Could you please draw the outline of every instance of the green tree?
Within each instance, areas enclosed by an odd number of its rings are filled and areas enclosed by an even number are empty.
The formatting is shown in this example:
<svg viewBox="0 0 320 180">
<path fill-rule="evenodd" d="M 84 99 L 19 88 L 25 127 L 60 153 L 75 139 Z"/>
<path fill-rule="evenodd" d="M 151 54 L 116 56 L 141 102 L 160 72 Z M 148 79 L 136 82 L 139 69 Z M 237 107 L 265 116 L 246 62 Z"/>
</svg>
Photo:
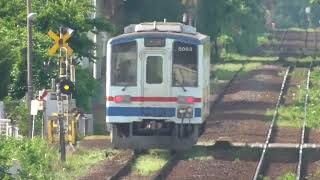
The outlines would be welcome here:
<svg viewBox="0 0 320 180">
<path fill-rule="evenodd" d="M 257 43 L 257 36 L 263 32 L 264 32 L 264 11 L 261 0 L 249 0 L 214 0 L 216 1 L 208 0 L 201 0 L 198 5 L 198 27 L 200 31 L 211 36 L 215 49 L 215 56 L 218 56 L 218 37 L 221 35 L 226 35 L 233 38 L 234 42 L 232 46 L 234 50 L 241 52 L 247 52 L 255 47 Z"/>
<path fill-rule="evenodd" d="M 34 0 L 32 5 L 33 9 L 37 14 L 33 24 L 33 78 L 36 89 L 41 89 L 49 87 L 50 78 L 56 77 L 56 69 L 57 61 L 55 57 L 49 57 L 47 51 L 53 44 L 47 35 L 48 29 L 57 32 L 60 26 L 64 26 L 72 28 L 75 32 L 71 39 L 69 44 L 74 50 L 74 54 L 75 58 L 88 58 L 93 61 L 95 59 L 94 54 L 95 45 L 87 35 L 88 32 L 97 33 L 99 30 L 111 32 L 113 29 L 111 24 L 108 19 L 102 17 L 96 18 L 91 18 L 94 11 L 91 0 L 72 0 L 68 1 L 62 0 Z M 0 1 L 0 34 L 3 39 L 0 48 L 0 64 L 1 76 L 4 77 L 4 81 L 0 80 L 0 99 L 2 99 L 9 91 L 14 98 L 20 98 L 24 96 L 26 91 L 26 45 L 27 40 L 26 31 L 26 5 L 25 0 L 12 0 L 8 1 Z"/>
<path fill-rule="evenodd" d="M 298 27 L 305 28 L 307 25 L 307 18 L 305 12 L 305 7 L 309 6 L 309 0 L 283 0 L 281 1 L 275 1 L 273 13 L 274 14 L 273 18 L 277 28 L 283 28 Z"/>
</svg>

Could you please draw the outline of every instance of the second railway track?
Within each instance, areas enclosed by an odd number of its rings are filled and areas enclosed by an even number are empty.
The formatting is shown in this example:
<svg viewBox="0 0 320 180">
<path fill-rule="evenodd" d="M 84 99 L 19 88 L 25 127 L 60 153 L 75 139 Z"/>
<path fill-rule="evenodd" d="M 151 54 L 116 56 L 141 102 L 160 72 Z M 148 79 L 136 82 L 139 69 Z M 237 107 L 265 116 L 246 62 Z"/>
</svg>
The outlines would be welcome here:
<svg viewBox="0 0 320 180">
<path fill-rule="evenodd" d="M 257 166 L 252 180 L 262 179 L 266 176 L 272 176 L 272 171 L 277 171 L 276 173 L 283 171 L 295 173 L 296 179 L 298 180 L 302 178 L 305 172 L 304 167 L 305 167 L 303 157 L 304 159 L 304 148 L 318 148 L 314 145 L 306 144 L 305 138 L 305 134 L 307 118 L 307 110 L 309 95 L 309 88 L 311 71 L 312 67 L 312 63 L 311 63 L 307 74 L 305 88 L 307 92 L 304 101 L 304 116 L 301 130 L 299 142 L 298 144 L 286 143 L 281 143 L 276 145 L 283 150 L 282 151 L 272 152 L 271 150 L 272 146 L 272 141 L 275 135 L 275 128 L 278 115 L 278 110 L 281 104 L 281 100 L 283 95 L 283 89 L 285 89 L 287 78 L 289 74 L 289 68 L 287 69 L 285 77 L 282 85 L 282 89 L 280 93 L 276 107 L 274 112 L 272 122 L 270 126 L 265 144 L 263 145 L 263 149 Z"/>
</svg>

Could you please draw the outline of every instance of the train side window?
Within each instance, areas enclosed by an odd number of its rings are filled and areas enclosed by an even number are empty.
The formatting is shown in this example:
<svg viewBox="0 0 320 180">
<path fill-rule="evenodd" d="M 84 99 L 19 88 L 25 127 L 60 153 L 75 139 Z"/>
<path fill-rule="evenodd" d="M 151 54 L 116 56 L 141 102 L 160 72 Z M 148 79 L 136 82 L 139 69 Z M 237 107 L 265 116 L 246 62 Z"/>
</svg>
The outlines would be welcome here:
<svg viewBox="0 0 320 180">
<path fill-rule="evenodd" d="M 111 72 L 111 85 L 118 86 L 136 86 L 137 84 L 137 45 L 136 41 L 131 41 L 133 42 L 130 42 L 114 45 L 112 47 Z"/>
<path fill-rule="evenodd" d="M 163 58 L 160 56 L 149 56 L 147 57 L 146 72 L 146 82 L 149 84 L 161 84 L 163 81 Z"/>
<path fill-rule="evenodd" d="M 198 85 L 198 50 L 197 45 L 190 44 L 188 43 L 178 42 L 174 42 L 173 47 L 173 63 L 172 78 L 173 86 L 193 87 L 197 87 Z"/>
</svg>

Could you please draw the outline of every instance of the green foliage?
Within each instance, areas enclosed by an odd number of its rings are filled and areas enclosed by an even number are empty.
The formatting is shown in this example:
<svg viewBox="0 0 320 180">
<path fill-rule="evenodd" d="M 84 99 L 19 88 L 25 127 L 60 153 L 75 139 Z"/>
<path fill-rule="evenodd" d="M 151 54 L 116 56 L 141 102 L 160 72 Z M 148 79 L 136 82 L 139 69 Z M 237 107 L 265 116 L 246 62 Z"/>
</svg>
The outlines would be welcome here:
<svg viewBox="0 0 320 180">
<path fill-rule="evenodd" d="M 296 178 L 296 177 L 295 173 L 291 172 L 288 172 L 286 173 L 282 176 L 277 178 L 277 180 L 295 180 Z"/>
<path fill-rule="evenodd" d="M 60 163 L 58 150 L 51 147 L 43 140 L 38 138 L 34 139 L 16 139 L 4 137 L 0 136 L 0 166 L 6 170 L 12 166 L 12 160 L 16 159 L 20 162 L 22 170 L 20 174 L 20 179 L 76 179 L 77 177 L 85 175 L 88 171 L 88 169 L 91 165 L 95 164 L 100 161 L 114 157 L 118 152 L 109 148 L 106 152 L 102 150 L 90 150 L 78 149 L 75 153 L 71 154 L 67 153 L 67 160 L 65 164 Z M 10 177 L 4 177 L 8 179 Z"/>
<path fill-rule="evenodd" d="M 73 154 L 68 154 L 67 159 L 65 164 L 61 165 L 61 163 L 53 163 L 54 165 L 53 169 L 56 171 L 51 171 L 51 175 L 50 175 L 52 179 L 76 179 L 79 177 L 86 175 L 87 172 L 88 174 L 88 167 L 89 167 L 101 161 L 106 159 L 110 159 L 115 156 L 118 152 L 116 150 L 110 149 L 105 150 L 107 151 L 99 150 L 91 150 L 77 149 L 77 152 Z"/>
<path fill-rule="evenodd" d="M 52 150 L 43 140 L 39 139 L 35 139 L 31 140 L 27 139 L 16 140 L 16 139 L 1 137 L 0 135 L 0 166 L 8 169 L 12 164 L 12 159 L 16 159 L 20 161 L 22 170 L 20 175 L 22 179 L 49 179 L 48 173 L 50 170 L 57 154 L 57 152 Z"/>
<path fill-rule="evenodd" d="M 133 166 L 134 171 L 143 176 L 146 176 L 151 175 L 155 173 L 160 170 L 166 164 L 170 158 L 170 154 L 169 151 L 165 150 L 159 150 L 153 149 L 155 150 L 149 150 L 148 154 L 139 156 L 135 162 Z"/>
<path fill-rule="evenodd" d="M 20 134 L 27 137 L 29 129 L 28 126 L 28 112 L 27 103 L 24 101 L 13 101 L 12 97 L 7 96 L 4 100 L 5 110 L 7 113 L 7 118 L 12 120 L 16 123 L 18 124 L 19 130 L 19 134 Z"/>
<path fill-rule="evenodd" d="M 263 34 L 265 35 L 258 36 L 257 39 L 258 46 L 266 45 L 269 44 L 268 34 Z"/>
<path fill-rule="evenodd" d="M 293 27 L 298 28 L 302 28 L 304 29 L 308 27 L 308 21 L 310 21 L 310 27 L 318 27 L 319 23 L 320 9 L 318 0 L 283 0 L 281 1 L 274 1 L 275 5 L 274 6 L 273 18 L 276 24 L 277 29 L 278 28 L 291 28 Z M 309 16 L 306 14 L 305 9 L 307 6 L 311 7 L 311 12 Z"/>
<path fill-rule="evenodd" d="M 86 112 L 90 110 L 90 97 L 94 96 L 99 84 L 98 85 L 98 81 L 93 78 L 90 73 L 88 69 L 83 69 L 77 68 L 76 75 L 76 89 L 77 93 L 76 96 L 77 102 L 77 107 L 79 107 L 86 111 Z"/>
<path fill-rule="evenodd" d="M 91 0 L 72 0 L 68 1 L 62 0 L 50 0 L 46 1 L 40 0 L 33 0 L 33 12 L 37 13 L 36 17 L 33 23 L 33 72 L 34 84 L 37 90 L 49 87 L 50 78 L 56 77 L 56 58 L 53 59 L 49 57 L 47 51 L 52 46 L 52 42 L 47 35 L 48 29 L 57 32 L 60 26 L 64 26 L 72 28 L 75 32 L 70 41 L 70 45 L 74 50 L 74 54 L 76 58 L 88 57 L 91 61 L 95 58 L 93 52 L 95 45 L 88 37 L 86 33 L 91 32 L 95 33 L 99 30 L 111 32 L 113 29 L 108 19 L 104 18 L 91 18 L 94 11 Z M 0 99 L 7 95 L 9 91 L 14 98 L 20 98 L 25 95 L 26 87 L 26 50 L 27 44 L 26 21 L 26 2 L 23 0 L 13 0 L 9 1 L 0 1 L 0 34 L 2 38 L 2 42 L 0 46 L 0 66 L 1 74 L 5 78 L 0 83 Z M 49 62 L 52 66 L 43 66 Z"/>
<path fill-rule="evenodd" d="M 231 47 L 235 50 L 239 52 L 247 52 L 253 48 L 257 46 L 257 36 L 265 31 L 264 26 L 264 10 L 262 4 L 260 0 L 248 0 L 250 1 L 238 0 L 232 1 L 218 0 L 214 1 L 210 0 L 203 0 L 199 2 L 198 9 L 198 29 L 202 32 L 211 36 L 211 38 L 214 42 L 217 50 L 217 41 L 219 36 L 223 34 L 232 37 L 234 42 Z"/>
<path fill-rule="evenodd" d="M 274 6 L 274 17 L 273 17 L 276 24 L 276 27 L 280 28 L 299 27 L 303 27 L 303 28 L 307 27 L 307 18 L 305 12 L 305 7 L 309 5 L 309 0 L 284 0 L 280 1 L 274 1 L 275 5 Z"/>
<path fill-rule="evenodd" d="M 306 81 L 304 81 L 303 84 L 297 87 L 297 90 L 295 90 L 296 94 L 294 98 L 294 104 L 290 106 L 285 107 L 281 107 L 279 110 L 279 114 L 277 122 L 277 125 L 281 127 L 291 127 L 298 128 L 302 127 L 304 116 L 304 107 L 306 91 Z M 320 89 L 319 91 L 320 80 L 319 82 L 320 72 L 318 68 L 311 73 L 311 83 L 312 85 L 309 92 L 309 99 L 307 111 L 307 124 L 306 122 L 307 127 L 312 128 L 320 128 L 320 123 L 319 118 L 320 116 L 319 105 L 318 103 L 320 99 Z"/>
</svg>

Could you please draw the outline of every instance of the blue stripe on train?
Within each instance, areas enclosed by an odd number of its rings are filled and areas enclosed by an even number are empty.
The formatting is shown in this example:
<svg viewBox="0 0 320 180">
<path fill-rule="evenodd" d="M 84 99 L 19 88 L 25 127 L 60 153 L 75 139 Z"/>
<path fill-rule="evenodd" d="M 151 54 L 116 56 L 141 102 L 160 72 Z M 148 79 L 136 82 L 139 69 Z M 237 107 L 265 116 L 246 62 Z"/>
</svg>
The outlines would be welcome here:
<svg viewBox="0 0 320 180">
<path fill-rule="evenodd" d="M 131 116 L 150 117 L 176 117 L 176 108 L 170 108 L 152 107 L 108 107 L 107 110 L 107 116 Z M 201 117 L 201 108 L 195 108 L 195 117 Z"/>
</svg>

